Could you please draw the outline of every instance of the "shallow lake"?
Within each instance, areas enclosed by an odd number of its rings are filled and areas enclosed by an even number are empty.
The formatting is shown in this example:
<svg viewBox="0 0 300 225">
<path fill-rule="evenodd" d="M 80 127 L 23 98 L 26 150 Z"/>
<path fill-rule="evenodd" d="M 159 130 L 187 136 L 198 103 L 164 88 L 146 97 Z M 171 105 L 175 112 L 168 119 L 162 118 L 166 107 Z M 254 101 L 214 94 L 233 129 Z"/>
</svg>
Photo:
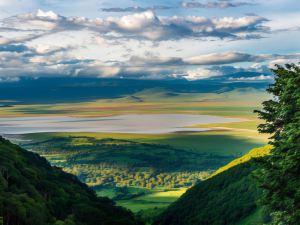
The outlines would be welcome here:
<svg viewBox="0 0 300 225">
<path fill-rule="evenodd" d="M 189 126 L 196 124 L 221 123 L 241 121 L 236 118 L 226 118 L 217 116 L 199 115 L 169 114 L 131 114 L 129 115 L 125 115 L 105 117 L 97 117 L 85 118 L 62 116 L 49 116 L 29 117 L 7 118 L 0 118 L 0 134 L 21 134 L 28 133 L 51 132 L 96 132 L 119 133 L 136 133 L 153 134 L 177 132 L 196 131 L 205 131 L 210 129 L 202 128 L 185 128 Z"/>
</svg>

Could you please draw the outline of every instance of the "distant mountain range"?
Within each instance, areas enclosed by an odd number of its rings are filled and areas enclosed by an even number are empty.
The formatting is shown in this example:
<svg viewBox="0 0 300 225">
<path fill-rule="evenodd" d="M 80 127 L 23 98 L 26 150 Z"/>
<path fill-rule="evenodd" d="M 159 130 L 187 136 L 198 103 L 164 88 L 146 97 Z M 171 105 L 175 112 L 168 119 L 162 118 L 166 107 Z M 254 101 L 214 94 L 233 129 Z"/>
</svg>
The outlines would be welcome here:
<svg viewBox="0 0 300 225">
<path fill-rule="evenodd" d="M 170 91 L 174 93 L 185 93 L 224 92 L 236 89 L 237 88 L 245 88 L 250 87 L 264 90 L 271 80 L 237 80 L 233 82 L 229 82 L 228 78 L 251 77 L 256 77 L 260 74 L 252 72 L 248 73 L 239 73 L 227 75 L 223 77 L 218 77 L 209 79 L 193 81 L 188 81 L 184 79 L 160 80 L 121 79 L 110 79 L 70 77 L 64 77 L 40 78 L 36 79 L 30 78 L 22 78 L 17 82 L 0 82 L 0 101 L 5 102 L 5 107 L 14 104 L 23 103 L 27 104 L 32 103 L 51 103 L 74 102 L 87 101 L 99 99 L 108 99 L 128 96 L 147 89 L 156 88 L 162 88 Z"/>
</svg>

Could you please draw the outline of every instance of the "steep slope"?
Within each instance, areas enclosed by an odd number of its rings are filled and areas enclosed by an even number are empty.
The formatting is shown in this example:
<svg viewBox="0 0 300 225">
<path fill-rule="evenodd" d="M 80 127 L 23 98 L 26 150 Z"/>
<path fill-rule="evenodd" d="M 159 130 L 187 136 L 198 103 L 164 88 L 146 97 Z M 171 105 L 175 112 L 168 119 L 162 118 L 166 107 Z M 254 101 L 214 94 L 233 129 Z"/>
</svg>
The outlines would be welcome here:
<svg viewBox="0 0 300 225">
<path fill-rule="evenodd" d="M 224 166 L 220 168 L 215 172 L 211 175 L 211 177 L 223 172 L 231 168 L 243 163 L 247 162 L 252 159 L 255 158 L 257 158 L 265 156 L 269 154 L 272 148 L 272 146 L 270 145 L 266 145 L 266 146 L 258 148 L 255 148 L 253 149 L 243 156 L 232 161 Z"/>
<path fill-rule="evenodd" d="M 257 204 L 257 200 L 261 195 L 261 191 L 257 186 L 250 173 L 256 169 L 256 164 L 254 160 L 250 160 L 255 156 L 268 154 L 270 147 L 268 146 L 262 148 L 251 151 L 245 156 L 240 159 L 235 161 L 221 169 L 219 172 L 209 179 L 198 184 L 189 190 L 158 217 L 154 223 L 154 225 L 193 225 L 197 224 L 202 225 L 222 225 L 237 224 L 244 219 L 258 210 Z"/>
<path fill-rule="evenodd" d="M 5 225 L 42 225 L 46 224 L 65 225 L 130 225 L 141 224 L 135 220 L 133 214 L 122 208 L 116 207 L 112 201 L 106 198 L 97 198 L 94 193 L 84 184 L 78 181 L 76 177 L 66 173 L 57 168 L 53 167 L 43 158 L 35 154 L 22 149 L 19 147 L 0 137 L 0 218 L 3 217 Z"/>
</svg>

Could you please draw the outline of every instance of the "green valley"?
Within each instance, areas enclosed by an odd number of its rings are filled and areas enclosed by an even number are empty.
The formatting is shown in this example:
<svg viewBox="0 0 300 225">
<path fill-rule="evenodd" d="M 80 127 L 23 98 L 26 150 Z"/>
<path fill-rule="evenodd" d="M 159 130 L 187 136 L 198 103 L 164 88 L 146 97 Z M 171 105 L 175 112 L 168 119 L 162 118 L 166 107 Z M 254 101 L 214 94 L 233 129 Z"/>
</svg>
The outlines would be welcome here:
<svg viewBox="0 0 300 225">
<path fill-rule="evenodd" d="M 119 204 L 136 212 L 147 210 L 147 215 L 151 209 L 166 207 L 184 193 L 187 189 L 198 182 L 207 178 L 212 173 L 232 160 L 247 153 L 248 149 L 258 147 L 266 143 L 264 139 L 256 138 L 255 133 L 247 132 L 237 132 L 225 130 L 218 131 L 165 134 L 137 134 L 93 133 L 45 133 L 11 136 L 15 141 L 28 150 L 33 151 L 47 158 L 53 165 L 61 167 L 66 171 L 78 176 L 80 180 L 86 183 L 96 191 L 99 196 L 106 196 L 113 199 Z M 249 133 L 250 138 L 245 136 Z"/>
</svg>

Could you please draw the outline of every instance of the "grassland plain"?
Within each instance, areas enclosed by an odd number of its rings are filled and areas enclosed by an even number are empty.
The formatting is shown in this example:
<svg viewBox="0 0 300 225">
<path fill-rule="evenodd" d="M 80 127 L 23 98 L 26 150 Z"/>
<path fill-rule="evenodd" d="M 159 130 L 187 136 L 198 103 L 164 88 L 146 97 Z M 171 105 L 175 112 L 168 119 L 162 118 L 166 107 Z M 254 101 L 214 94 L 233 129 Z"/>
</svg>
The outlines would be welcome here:
<svg viewBox="0 0 300 225">
<path fill-rule="evenodd" d="M 98 139 L 104 139 L 111 138 L 132 141 L 142 143 L 149 143 L 167 145 L 178 148 L 196 152 L 224 155 L 233 155 L 240 156 L 247 152 L 250 149 L 264 145 L 268 141 L 267 136 L 263 136 L 259 135 L 255 132 L 244 131 L 240 131 L 221 129 L 222 130 L 217 130 L 202 132 L 158 134 L 136 134 L 114 133 L 84 133 L 80 132 L 68 133 L 39 133 L 22 135 L 25 139 L 41 141 L 47 139 L 58 137 L 77 137 L 79 136 L 90 137 Z M 222 125 L 226 127 L 226 124 Z"/>
<path fill-rule="evenodd" d="M 11 107 L 2 107 L 0 110 L 0 117 L 50 115 L 63 115 L 87 117 L 95 116 L 106 116 L 132 114 L 153 114 L 157 113 L 188 114 L 201 114 L 208 115 L 231 116 L 254 119 L 253 109 L 257 109 L 261 102 L 269 97 L 261 90 L 250 88 L 236 89 L 232 91 L 213 93 L 183 93 L 171 92 L 165 89 L 159 89 L 151 88 L 131 95 L 113 99 L 106 99 L 74 103 L 46 104 L 36 104 L 35 105 L 14 103 Z"/>
</svg>

